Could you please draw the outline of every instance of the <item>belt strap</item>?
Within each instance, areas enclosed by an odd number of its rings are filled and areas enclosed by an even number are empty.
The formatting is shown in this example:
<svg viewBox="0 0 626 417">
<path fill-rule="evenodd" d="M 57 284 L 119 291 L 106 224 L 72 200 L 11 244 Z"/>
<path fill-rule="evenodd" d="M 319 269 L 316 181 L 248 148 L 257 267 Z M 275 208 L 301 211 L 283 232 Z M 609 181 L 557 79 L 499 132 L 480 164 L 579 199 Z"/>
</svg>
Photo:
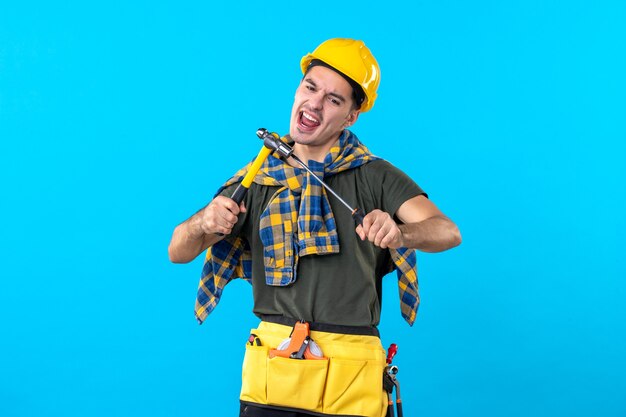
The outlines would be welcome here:
<svg viewBox="0 0 626 417">
<path fill-rule="evenodd" d="M 354 335 L 374 336 L 380 338 L 379 330 L 374 326 L 351 326 L 314 322 L 309 322 L 310 330 L 331 333 Z M 285 325 L 293 327 L 298 320 L 293 318 L 280 315 L 260 315 L 261 320 L 272 323 Z"/>
</svg>

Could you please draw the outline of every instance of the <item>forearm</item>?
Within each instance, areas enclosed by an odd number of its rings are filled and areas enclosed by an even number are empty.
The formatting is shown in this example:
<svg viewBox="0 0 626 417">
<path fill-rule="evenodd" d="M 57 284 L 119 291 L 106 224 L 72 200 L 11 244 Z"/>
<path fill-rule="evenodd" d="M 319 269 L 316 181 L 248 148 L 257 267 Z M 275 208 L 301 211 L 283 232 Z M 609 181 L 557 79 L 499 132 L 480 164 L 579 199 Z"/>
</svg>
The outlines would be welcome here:
<svg viewBox="0 0 626 417">
<path fill-rule="evenodd" d="M 399 225 L 398 226 L 402 234 L 402 246 L 420 250 L 426 252 L 441 252 L 459 245 L 461 242 L 461 236 L 458 227 L 450 220 L 444 216 L 434 216 L 419 222 Z"/>
<path fill-rule="evenodd" d="M 176 263 L 187 263 L 191 261 L 210 246 L 211 246 L 223 238 L 216 234 L 208 234 L 204 232 L 201 226 L 202 218 L 202 211 L 200 211 L 186 221 L 177 226 L 174 231 L 168 250 L 170 261 Z"/>
</svg>

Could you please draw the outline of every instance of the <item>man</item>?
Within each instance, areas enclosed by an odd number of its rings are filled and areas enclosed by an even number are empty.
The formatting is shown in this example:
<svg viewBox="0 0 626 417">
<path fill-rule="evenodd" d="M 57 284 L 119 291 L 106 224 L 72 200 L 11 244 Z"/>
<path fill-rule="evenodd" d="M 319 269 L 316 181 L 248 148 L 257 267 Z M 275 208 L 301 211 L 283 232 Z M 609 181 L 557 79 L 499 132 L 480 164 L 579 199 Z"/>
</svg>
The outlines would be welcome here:
<svg viewBox="0 0 626 417">
<path fill-rule="evenodd" d="M 414 249 L 429 252 L 438 252 L 457 246 L 462 241 L 458 229 L 410 178 L 387 162 L 374 156 L 347 128 L 374 105 L 380 77 L 378 63 L 363 42 L 347 39 L 330 39 L 300 61 L 304 76 L 296 92 L 291 114 L 289 136 L 284 139 L 292 145 L 295 154 L 344 199 L 367 213 L 357 226 L 348 210 L 325 191 L 315 179 L 290 158 L 282 160 L 272 155 L 266 160 L 240 205 L 229 198 L 245 172 L 244 168 L 227 182 L 209 204 L 175 229 L 169 248 L 171 262 L 189 262 L 208 248 L 196 309 L 198 320 L 203 321 L 218 302 L 224 285 L 236 276 L 246 279 L 253 285 L 254 313 L 263 321 L 252 332 L 244 360 L 240 416 L 296 416 L 315 415 L 384 416 L 387 408 L 382 383 L 385 356 L 376 327 L 380 319 L 381 278 L 395 268 L 398 274 L 402 314 L 409 323 L 413 323 L 418 304 Z M 303 345 L 293 347 L 294 340 L 306 329 Z M 310 330 L 303 328 L 299 321 L 305 322 Z"/>
</svg>

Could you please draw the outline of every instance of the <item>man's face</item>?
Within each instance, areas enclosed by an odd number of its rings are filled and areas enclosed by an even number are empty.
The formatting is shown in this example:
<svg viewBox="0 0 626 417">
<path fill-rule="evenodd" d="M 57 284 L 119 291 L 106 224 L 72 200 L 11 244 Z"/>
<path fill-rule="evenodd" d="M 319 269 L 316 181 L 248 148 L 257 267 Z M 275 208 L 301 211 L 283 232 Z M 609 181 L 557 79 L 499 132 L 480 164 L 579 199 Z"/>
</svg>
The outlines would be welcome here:
<svg viewBox="0 0 626 417">
<path fill-rule="evenodd" d="M 320 150 L 322 158 L 330 147 L 339 136 L 342 130 L 356 122 L 359 114 L 358 110 L 353 109 L 352 88 L 344 78 L 336 72 L 323 66 L 314 66 L 308 72 L 297 88 L 290 121 L 290 135 L 296 144 L 305 145 L 316 157 Z"/>
</svg>

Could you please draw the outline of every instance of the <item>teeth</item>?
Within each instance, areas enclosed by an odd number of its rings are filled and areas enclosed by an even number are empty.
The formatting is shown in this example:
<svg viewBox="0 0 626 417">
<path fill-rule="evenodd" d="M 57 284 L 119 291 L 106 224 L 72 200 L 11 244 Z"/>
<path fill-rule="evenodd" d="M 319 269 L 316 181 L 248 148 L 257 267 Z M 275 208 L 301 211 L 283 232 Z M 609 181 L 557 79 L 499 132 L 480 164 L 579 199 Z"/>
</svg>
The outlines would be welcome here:
<svg viewBox="0 0 626 417">
<path fill-rule="evenodd" d="M 303 117 L 304 117 L 309 120 L 315 123 L 319 123 L 319 121 L 307 113 L 305 112 L 303 112 Z"/>
</svg>

